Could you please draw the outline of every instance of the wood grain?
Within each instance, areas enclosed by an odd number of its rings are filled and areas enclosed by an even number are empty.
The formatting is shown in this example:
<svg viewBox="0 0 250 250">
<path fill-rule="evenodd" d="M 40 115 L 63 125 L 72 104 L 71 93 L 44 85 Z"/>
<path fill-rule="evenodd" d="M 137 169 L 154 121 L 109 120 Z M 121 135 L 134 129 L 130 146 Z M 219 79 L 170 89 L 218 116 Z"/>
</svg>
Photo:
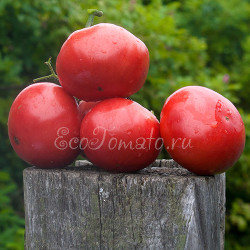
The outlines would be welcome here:
<svg viewBox="0 0 250 250">
<path fill-rule="evenodd" d="M 210 249 L 216 250 L 224 249 L 225 195 L 225 174 L 210 176 L 197 176 L 182 168 L 172 160 L 158 160 L 147 168 L 136 173 L 125 174 L 110 173 L 100 170 L 87 161 L 78 161 L 76 167 L 69 167 L 57 170 L 40 169 L 33 167 L 24 170 L 24 189 L 26 228 L 26 250 L 60 250 L 99 249 L 179 249 L 195 250 Z"/>
</svg>

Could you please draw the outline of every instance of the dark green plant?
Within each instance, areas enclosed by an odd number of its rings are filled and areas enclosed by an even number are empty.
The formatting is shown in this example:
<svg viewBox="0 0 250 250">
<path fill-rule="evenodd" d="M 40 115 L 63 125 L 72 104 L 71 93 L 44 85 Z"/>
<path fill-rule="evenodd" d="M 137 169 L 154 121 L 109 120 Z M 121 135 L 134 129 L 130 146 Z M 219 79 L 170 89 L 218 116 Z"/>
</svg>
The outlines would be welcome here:
<svg viewBox="0 0 250 250">
<path fill-rule="evenodd" d="M 23 249 L 24 243 L 24 219 L 19 216 L 14 210 L 11 203 L 14 195 L 17 189 L 17 187 L 11 179 L 8 173 L 0 171 L 0 249 L 13 250 L 19 250 Z"/>
</svg>

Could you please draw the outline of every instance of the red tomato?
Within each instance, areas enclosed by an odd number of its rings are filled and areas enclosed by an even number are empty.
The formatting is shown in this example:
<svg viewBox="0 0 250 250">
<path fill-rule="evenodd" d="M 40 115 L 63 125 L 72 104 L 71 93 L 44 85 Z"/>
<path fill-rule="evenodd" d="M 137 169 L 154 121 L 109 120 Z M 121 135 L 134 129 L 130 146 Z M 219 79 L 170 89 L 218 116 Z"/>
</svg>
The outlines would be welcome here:
<svg viewBox="0 0 250 250">
<path fill-rule="evenodd" d="M 210 175 L 223 172 L 232 166 L 238 159 L 243 151 L 245 143 L 245 130 L 243 121 L 239 113 L 233 104 L 226 98 L 214 91 L 204 87 L 198 86 L 188 86 L 180 89 L 174 93 L 166 100 L 161 113 L 160 129 L 163 140 L 166 149 L 175 161 L 185 168 L 197 174 Z"/>
<path fill-rule="evenodd" d="M 80 117 L 83 119 L 86 114 L 99 102 L 88 102 L 81 100 L 79 103 L 78 109 L 80 114 Z"/>
<path fill-rule="evenodd" d="M 56 168 L 63 167 L 71 163 L 79 153 L 79 137 L 81 120 L 78 112 L 77 105 L 73 97 L 68 94 L 62 87 L 52 83 L 36 83 L 38 84 L 33 84 L 21 91 L 14 101 L 9 112 L 8 129 L 9 137 L 13 148 L 19 156 L 21 158 L 27 162 L 38 167 L 45 168 Z"/>
<path fill-rule="evenodd" d="M 81 119 L 83 119 L 88 112 L 99 102 L 86 102 L 82 100 L 79 103 L 78 109 L 80 114 Z M 81 154 L 85 159 L 86 157 L 86 156 L 84 152 L 82 151 L 81 150 Z"/>
<path fill-rule="evenodd" d="M 118 172 L 129 172 L 136 171 L 145 167 L 152 163 L 157 157 L 160 151 L 162 142 L 160 136 L 159 123 L 156 117 L 149 111 L 137 103 L 131 100 L 120 98 L 113 98 L 102 101 L 95 106 L 83 119 L 80 132 L 81 142 L 81 146 L 89 160 L 96 165 L 107 170 Z"/>
<path fill-rule="evenodd" d="M 89 101 L 96 101 L 108 98 L 117 97 L 127 97 L 137 92 L 144 84 L 148 72 L 149 64 L 149 55 L 148 50 L 144 43 L 128 31 L 121 27 L 107 23 L 102 23 L 73 32 L 64 43 L 58 55 L 56 63 L 56 69 L 61 86 L 72 95 L 82 100 Z"/>
</svg>

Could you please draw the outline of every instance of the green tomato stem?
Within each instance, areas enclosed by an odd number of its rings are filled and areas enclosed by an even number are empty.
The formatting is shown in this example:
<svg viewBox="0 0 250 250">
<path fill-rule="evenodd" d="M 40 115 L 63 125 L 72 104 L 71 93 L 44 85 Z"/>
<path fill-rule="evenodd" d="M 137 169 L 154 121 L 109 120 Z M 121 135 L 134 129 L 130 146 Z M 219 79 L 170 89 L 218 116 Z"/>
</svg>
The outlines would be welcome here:
<svg viewBox="0 0 250 250">
<path fill-rule="evenodd" d="M 51 73 L 50 75 L 45 76 L 34 79 L 33 82 L 36 82 L 50 78 L 54 78 L 54 79 L 58 80 L 58 77 L 53 68 L 51 64 L 51 57 L 50 57 L 47 62 L 44 63 L 48 66 Z"/>
<path fill-rule="evenodd" d="M 96 16 L 101 17 L 103 14 L 103 12 L 96 9 L 90 9 L 86 10 L 88 11 L 88 18 L 85 28 L 90 27 L 93 25 L 94 17 Z"/>
</svg>

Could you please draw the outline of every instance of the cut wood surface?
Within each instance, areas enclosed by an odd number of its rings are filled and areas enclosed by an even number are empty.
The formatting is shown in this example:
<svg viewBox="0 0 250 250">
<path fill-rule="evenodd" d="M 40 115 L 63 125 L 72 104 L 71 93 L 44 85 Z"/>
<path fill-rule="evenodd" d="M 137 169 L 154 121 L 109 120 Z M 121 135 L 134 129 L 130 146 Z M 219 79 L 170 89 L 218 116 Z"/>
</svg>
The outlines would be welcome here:
<svg viewBox="0 0 250 250">
<path fill-rule="evenodd" d="M 40 169 L 31 167 L 24 170 L 24 191 L 26 226 L 26 250 L 63 250 L 96 249 L 178 249 L 196 250 L 209 249 L 215 250 L 224 248 L 225 196 L 225 174 L 210 176 L 197 176 L 182 168 L 172 160 L 157 160 L 147 168 L 135 173 L 110 173 L 97 168 L 87 161 L 76 161 L 76 167 L 69 167 L 61 169 Z"/>
</svg>

